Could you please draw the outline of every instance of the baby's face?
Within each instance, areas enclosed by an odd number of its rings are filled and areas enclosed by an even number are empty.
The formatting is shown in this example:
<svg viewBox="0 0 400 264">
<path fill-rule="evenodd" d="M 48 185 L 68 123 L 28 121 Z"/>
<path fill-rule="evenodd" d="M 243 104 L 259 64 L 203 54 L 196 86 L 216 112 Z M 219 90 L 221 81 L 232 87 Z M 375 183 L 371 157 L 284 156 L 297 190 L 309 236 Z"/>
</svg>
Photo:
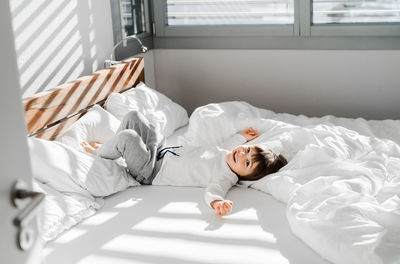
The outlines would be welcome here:
<svg viewBox="0 0 400 264">
<path fill-rule="evenodd" d="M 232 171 L 241 176 L 247 176 L 251 174 L 256 166 L 256 165 L 253 161 L 252 156 L 254 153 L 254 146 L 249 146 L 241 145 L 232 150 L 226 157 L 226 162 Z"/>
</svg>

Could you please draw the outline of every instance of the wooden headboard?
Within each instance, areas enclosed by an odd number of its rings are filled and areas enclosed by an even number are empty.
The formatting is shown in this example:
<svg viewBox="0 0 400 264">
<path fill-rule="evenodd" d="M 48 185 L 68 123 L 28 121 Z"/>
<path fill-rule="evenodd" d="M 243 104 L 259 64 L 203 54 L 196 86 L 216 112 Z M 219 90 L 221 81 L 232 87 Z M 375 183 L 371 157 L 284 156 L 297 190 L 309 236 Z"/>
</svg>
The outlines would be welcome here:
<svg viewBox="0 0 400 264">
<path fill-rule="evenodd" d="M 102 105 L 110 93 L 115 92 L 122 92 L 134 86 L 144 80 L 144 65 L 143 58 L 136 58 L 125 61 L 120 64 L 114 65 L 109 68 L 97 71 L 92 74 L 85 76 L 47 91 L 36 94 L 27 98 L 23 99 L 28 135 L 45 139 L 53 140 L 73 123 L 86 113 L 89 108 L 96 104 Z"/>
</svg>

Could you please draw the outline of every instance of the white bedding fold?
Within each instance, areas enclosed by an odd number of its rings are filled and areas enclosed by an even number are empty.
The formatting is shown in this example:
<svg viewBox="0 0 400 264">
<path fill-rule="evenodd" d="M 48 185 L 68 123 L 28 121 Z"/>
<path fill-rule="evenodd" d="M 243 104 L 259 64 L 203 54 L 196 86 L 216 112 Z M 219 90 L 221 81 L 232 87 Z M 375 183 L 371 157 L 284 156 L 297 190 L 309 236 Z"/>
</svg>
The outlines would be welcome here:
<svg viewBox="0 0 400 264">
<path fill-rule="evenodd" d="M 85 218 L 93 214 L 103 203 L 102 197 L 124 190 L 131 186 L 140 185 L 129 174 L 126 169 L 120 166 L 112 160 L 106 160 L 94 155 L 81 152 L 73 148 L 58 142 L 44 140 L 33 138 L 28 138 L 28 144 L 31 155 L 32 172 L 34 180 L 34 189 L 46 194 L 43 211 L 39 216 L 39 221 L 41 224 L 41 237 L 44 242 L 54 239 L 58 235 L 65 230 L 78 223 Z"/>
<path fill-rule="evenodd" d="M 40 211 L 38 219 L 41 232 L 41 238 L 43 242 L 50 241 L 54 239 L 62 232 L 77 224 L 86 218 L 92 215 L 100 208 L 101 208 L 104 202 L 102 198 L 93 199 L 74 193 L 63 193 L 59 192 L 53 188 L 34 179 L 33 184 L 33 190 L 44 193 L 46 197 Z"/>
</svg>

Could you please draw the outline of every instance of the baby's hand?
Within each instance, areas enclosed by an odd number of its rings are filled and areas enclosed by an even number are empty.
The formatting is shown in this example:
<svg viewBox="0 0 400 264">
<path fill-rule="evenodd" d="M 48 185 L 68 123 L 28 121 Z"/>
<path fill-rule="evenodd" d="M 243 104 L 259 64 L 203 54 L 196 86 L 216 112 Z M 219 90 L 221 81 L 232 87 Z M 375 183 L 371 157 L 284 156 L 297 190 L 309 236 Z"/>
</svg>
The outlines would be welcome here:
<svg viewBox="0 0 400 264">
<path fill-rule="evenodd" d="M 258 130 L 255 130 L 251 127 L 248 128 L 248 129 L 241 132 L 240 133 L 242 136 L 246 138 L 246 141 L 250 141 L 258 137 L 259 135 L 259 134 Z"/>
<path fill-rule="evenodd" d="M 232 201 L 226 200 L 216 200 L 211 203 L 211 205 L 212 207 L 216 213 L 217 214 L 222 216 L 230 213 L 232 209 L 233 203 Z"/>
<path fill-rule="evenodd" d="M 93 154 L 95 150 L 95 148 L 89 143 L 85 141 L 84 141 L 80 144 L 85 150 L 85 151 L 91 154 Z"/>
</svg>

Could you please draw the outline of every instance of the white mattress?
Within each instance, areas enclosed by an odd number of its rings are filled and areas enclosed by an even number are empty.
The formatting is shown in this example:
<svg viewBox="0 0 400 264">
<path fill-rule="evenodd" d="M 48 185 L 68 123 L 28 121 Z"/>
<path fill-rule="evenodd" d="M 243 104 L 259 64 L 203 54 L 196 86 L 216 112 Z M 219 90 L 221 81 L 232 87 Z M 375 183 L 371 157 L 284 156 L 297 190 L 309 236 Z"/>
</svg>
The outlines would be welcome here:
<svg viewBox="0 0 400 264">
<path fill-rule="evenodd" d="M 141 186 L 132 188 L 107 198 L 105 205 L 98 213 L 67 232 L 56 240 L 48 244 L 45 250 L 45 263 L 98 263 L 202 263 L 327 263 L 291 233 L 285 214 L 285 205 L 277 201 L 270 196 L 255 190 L 235 187 L 229 193 L 227 198 L 235 202 L 232 214 L 224 217 L 216 216 L 203 202 L 203 188 L 155 186 Z"/>
</svg>

